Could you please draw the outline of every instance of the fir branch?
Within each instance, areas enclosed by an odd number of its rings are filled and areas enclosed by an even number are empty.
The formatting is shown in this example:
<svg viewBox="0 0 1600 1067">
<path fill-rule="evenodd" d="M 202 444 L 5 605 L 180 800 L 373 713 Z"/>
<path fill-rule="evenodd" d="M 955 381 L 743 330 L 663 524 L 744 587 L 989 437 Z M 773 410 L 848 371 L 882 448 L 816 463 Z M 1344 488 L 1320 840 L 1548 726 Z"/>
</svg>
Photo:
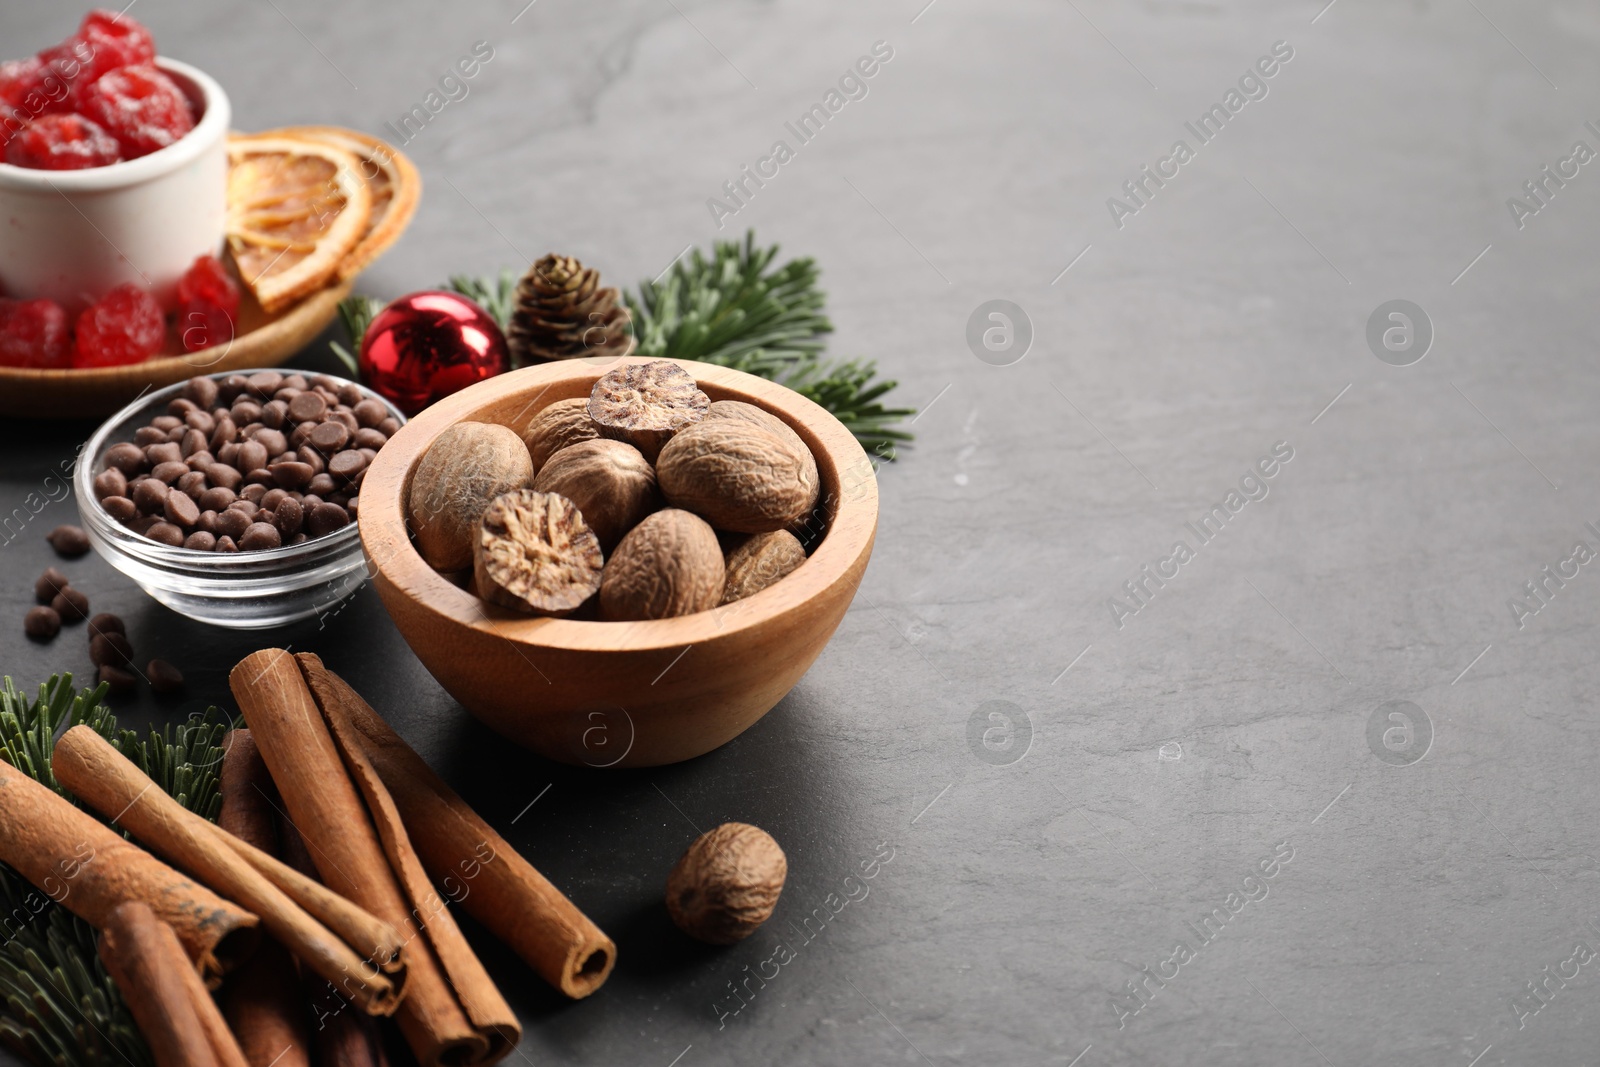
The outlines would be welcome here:
<svg viewBox="0 0 1600 1067">
<path fill-rule="evenodd" d="M 885 406 L 879 400 L 898 383 L 878 380 L 874 362 L 854 360 L 823 363 L 825 336 L 832 332 L 815 262 L 809 258 L 792 259 L 774 268 L 780 246 L 756 247 L 753 230 L 741 241 L 716 241 L 709 257 L 699 249 L 676 261 L 661 281 L 641 281 L 635 293 L 623 292 L 639 357 L 702 360 L 781 382 L 811 398 L 833 413 L 876 458 L 894 460 L 897 444 L 911 441 L 911 433 L 893 428 L 915 410 Z M 451 277 L 446 287 L 478 303 L 506 330 L 516 308 L 517 276 L 508 269 L 493 279 L 459 275 Z M 340 310 L 356 348 L 382 302 L 358 296 L 341 303 Z M 357 361 L 337 342 L 331 346 L 355 375 Z"/>
<path fill-rule="evenodd" d="M 887 408 L 878 401 L 880 397 L 897 387 L 898 382 L 891 380 L 874 381 L 877 366 L 871 361 L 850 360 L 831 363 L 813 362 L 803 366 L 783 381 L 785 385 L 829 410 L 852 433 L 872 457 L 892 462 L 897 458 L 896 443 L 912 441 L 912 433 L 892 428 L 893 424 L 915 414 L 914 408 Z"/>
<path fill-rule="evenodd" d="M 462 275 L 453 275 L 445 288 L 460 294 L 475 302 L 489 314 L 504 331 L 509 331 L 512 313 L 515 309 L 518 278 L 512 270 L 506 269 L 501 272 L 497 280 L 491 283 L 488 279 Z"/>
<path fill-rule="evenodd" d="M 359 380 L 359 361 L 356 353 L 360 351 L 364 337 L 373 320 L 386 304 L 374 297 L 357 294 L 342 300 L 338 306 L 339 315 L 349 340 L 349 348 L 337 341 L 329 341 L 329 348 L 344 365 L 348 375 L 353 380 Z"/>
<path fill-rule="evenodd" d="M 97 956 L 94 929 L 25 881 L 6 865 L 0 864 L 0 995 L 0 1042 L 36 1063 L 75 1067 L 122 1063 L 148 1067 L 151 1057 L 120 995 Z M 70 674 L 52 677 L 30 701 L 7 676 L 0 685 L 0 758 L 71 800 L 56 782 L 49 766 L 56 736 L 81 722 L 111 742 L 182 804 L 212 820 L 220 804 L 217 784 L 228 721 L 213 708 L 191 724 L 151 731 L 142 741 L 133 730 L 118 730 L 115 717 L 103 703 L 105 687 L 75 691 Z"/>
<path fill-rule="evenodd" d="M 815 360 L 825 347 L 821 338 L 833 329 L 823 310 L 826 298 L 817 285 L 819 270 L 810 258 L 794 259 L 768 274 L 780 246 L 755 249 L 753 230 L 740 242 L 716 242 L 709 261 L 699 249 L 673 264 L 664 283 L 641 281 L 637 294 L 623 295 L 632 317 L 638 356 L 706 361 L 770 378 L 780 378 L 800 365 Z"/>
</svg>

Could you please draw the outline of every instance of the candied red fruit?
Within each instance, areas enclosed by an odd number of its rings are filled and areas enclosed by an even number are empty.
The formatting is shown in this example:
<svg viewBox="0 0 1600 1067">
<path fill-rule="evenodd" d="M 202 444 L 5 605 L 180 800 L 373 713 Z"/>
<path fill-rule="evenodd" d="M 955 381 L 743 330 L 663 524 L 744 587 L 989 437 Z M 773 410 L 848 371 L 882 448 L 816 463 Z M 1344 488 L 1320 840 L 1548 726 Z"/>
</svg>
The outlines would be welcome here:
<svg viewBox="0 0 1600 1067">
<path fill-rule="evenodd" d="M 117 287 L 78 316 L 74 367 L 102 367 L 139 363 L 161 350 L 165 337 L 165 323 L 161 309 L 153 297 L 139 286 L 129 283 Z"/>
<path fill-rule="evenodd" d="M 52 369 L 69 367 L 72 348 L 66 312 L 61 306 L 49 300 L 22 301 L 0 298 L 0 366 Z"/>
<path fill-rule="evenodd" d="M 81 101 L 88 88 L 108 71 L 125 67 L 154 63 L 156 51 L 152 36 L 145 27 L 130 17 L 106 10 L 95 10 L 85 17 L 78 32 L 56 48 L 40 54 L 45 58 L 75 55 L 82 61 L 82 70 L 74 77 L 67 78 L 71 87 L 69 104 L 73 110 L 81 110 Z"/>
<path fill-rule="evenodd" d="M 44 61 L 36 56 L 0 63 L 0 101 L 18 108 L 24 107 L 29 93 L 39 92 L 48 69 Z"/>
<path fill-rule="evenodd" d="M 104 127 L 117 141 L 125 158 L 137 158 L 174 143 L 193 128 L 194 118 L 189 102 L 174 82 L 154 66 L 132 66 L 113 70 L 103 75 L 83 93 L 80 109 L 83 115 Z"/>
<path fill-rule="evenodd" d="M 222 308 L 202 301 L 188 301 L 180 304 L 177 319 L 177 331 L 180 343 L 186 352 L 195 352 L 215 346 L 229 344 L 235 338 L 234 316 Z"/>
<path fill-rule="evenodd" d="M 5 161 L 19 167 L 49 170 L 74 170 L 98 167 L 117 162 L 122 158 L 117 140 L 97 123 L 77 115 L 65 114 L 46 114 L 33 120 L 10 140 L 6 147 Z"/>
<path fill-rule="evenodd" d="M 226 268 L 215 256 L 199 256 L 178 282 L 176 295 L 180 304 L 201 303 L 216 307 L 231 316 L 237 313 L 240 297 L 240 290 Z"/>
</svg>

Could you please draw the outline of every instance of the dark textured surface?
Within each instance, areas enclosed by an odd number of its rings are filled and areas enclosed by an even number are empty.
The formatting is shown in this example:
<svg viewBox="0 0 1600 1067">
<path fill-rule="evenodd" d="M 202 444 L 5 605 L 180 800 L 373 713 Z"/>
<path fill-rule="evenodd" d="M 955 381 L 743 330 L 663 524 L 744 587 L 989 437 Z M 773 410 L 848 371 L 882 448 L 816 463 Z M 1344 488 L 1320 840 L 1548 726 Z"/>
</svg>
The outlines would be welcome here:
<svg viewBox="0 0 1600 1067">
<path fill-rule="evenodd" d="M 1519 230 L 1505 200 L 1594 131 L 1600 15 L 1580 0 L 1249 3 L 1166 2 L 857 4 L 537 0 L 459 5 L 141 2 L 165 52 L 216 73 L 232 94 L 239 128 L 331 121 L 381 133 L 480 38 L 496 57 L 409 147 L 429 186 L 412 232 L 362 283 L 382 296 L 563 251 L 628 284 L 717 233 L 705 203 L 880 40 L 894 59 L 727 224 L 820 259 L 837 329 L 834 351 L 878 357 L 920 416 L 917 448 L 883 474 L 879 549 L 853 609 L 814 669 L 771 715 L 726 748 L 683 766 L 626 774 L 561 769 L 515 751 L 474 724 L 413 661 L 369 589 L 338 615 L 271 636 L 216 633 L 173 617 L 93 558 L 64 566 L 100 608 L 123 613 L 139 652 L 180 663 L 191 679 L 186 701 L 137 700 L 134 711 L 162 721 L 227 698 L 227 668 L 267 641 L 319 652 L 620 944 L 616 976 L 591 1001 L 564 1005 L 467 924 L 528 1026 L 520 1063 L 724 1063 L 1543 1065 L 1592 1061 L 1600 961 L 1548 981 L 1580 943 L 1600 947 L 1594 762 L 1600 581 L 1586 565 L 1520 628 L 1506 602 L 1600 526 L 1594 300 L 1598 178 L 1587 165 Z M 669 926 L 661 898 L 666 871 L 697 832 L 727 819 L 762 825 L 787 849 L 790 878 L 770 927 L 733 949 L 697 948 Z M 0 661 L 20 682 L 89 667 L 81 628 L 41 648 L 20 634 L 32 580 L 52 558 L 41 535 L 75 509 L 59 502 L 0 551 Z M 1170 144 L 1280 39 L 1295 58 L 1119 230 L 1105 202 Z M 1170 546 L 1281 440 L 1294 458 L 1120 630 L 1107 601 Z M 91 427 L 5 425 L 0 515 L 16 507 Z M 1406 368 L 1380 363 L 1363 338 L 1373 308 L 1399 297 L 1426 308 L 1438 334 L 1425 360 Z M 985 365 L 963 340 L 968 314 L 992 297 L 1018 302 L 1032 318 L 1033 350 L 1012 367 Z M 1386 765 L 1368 748 L 1368 717 L 1397 699 L 1422 709 L 1436 736 L 1415 766 Z M 53 4 L 0 12 L 7 54 L 45 45 L 68 28 Z M 1120 1030 L 1111 995 L 1169 959 L 1181 938 L 1193 955 Z M 983 747 L 988 701 L 1020 707 L 1032 723 L 1025 757 Z M 782 957 L 780 937 L 794 954 L 736 1016 L 728 985 Z M 1190 929 L 1237 890 L 1238 911 L 1209 945 Z M 1271 880 L 1245 882 L 1282 841 L 1294 852 Z M 809 913 L 845 902 L 816 938 L 795 933 Z M 1546 980 L 1537 1016 L 1513 1007 Z M 882 843 L 893 859 L 852 883 Z"/>
</svg>

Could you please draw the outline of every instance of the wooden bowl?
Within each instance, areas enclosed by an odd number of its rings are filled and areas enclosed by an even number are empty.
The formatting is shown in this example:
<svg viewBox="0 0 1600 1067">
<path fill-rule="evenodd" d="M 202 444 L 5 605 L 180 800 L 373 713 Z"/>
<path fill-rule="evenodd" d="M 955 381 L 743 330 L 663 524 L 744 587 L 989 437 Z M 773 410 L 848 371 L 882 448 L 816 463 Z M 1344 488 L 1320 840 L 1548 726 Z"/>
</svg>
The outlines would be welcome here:
<svg viewBox="0 0 1600 1067">
<path fill-rule="evenodd" d="M 679 361 L 713 400 L 739 400 L 763 407 L 789 424 L 808 444 L 818 463 L 827 532 L 806 562 L 773 586 L 745 600 L 680 618 L 629 623 L 529 617 L 486 603 L 425 564 L 410 542 L 403 503 L 417 462 L 444 429 L 463 420 L 505 424 L 521 432 L 535 413 L 554 401 L 588 395 L 596 379 L 617 364 L 571 360 L 510 372 L 447 397 L 411 420 L 381 451 L 364 478 L 359 511 L 360 532 L 379 594 L 406 642 L 447 692 L 490 728 L 552 760 L 599 767 L 639 767 L 672 763 L 701 755 L 731 740 L 777 704 L 815 660 L 845 614 L 864 573 L 876 532 L 878 500 L 873 465 L 852 435 L 825 408 L 773 382 L 710 364 Z"/>
<path fill-rule="evenodd" d="M 243 291 L 239 314 L 239 334 L 231 343 L 187 354 L 155 357 L 137 364 L 101 368 L 49 370 L 0 367 L 0 415 L 39 418 L 73 418 L 114 413 L 144 392 L 157 390 L 200 374 L 276 366 L 302 350 L 326 328 L 336 314 L 339 303 L 349 295 L 354 281 L 350 279 L 320 290 L 277 315 L 268 316 L 247 289 Z"/>
</svg>

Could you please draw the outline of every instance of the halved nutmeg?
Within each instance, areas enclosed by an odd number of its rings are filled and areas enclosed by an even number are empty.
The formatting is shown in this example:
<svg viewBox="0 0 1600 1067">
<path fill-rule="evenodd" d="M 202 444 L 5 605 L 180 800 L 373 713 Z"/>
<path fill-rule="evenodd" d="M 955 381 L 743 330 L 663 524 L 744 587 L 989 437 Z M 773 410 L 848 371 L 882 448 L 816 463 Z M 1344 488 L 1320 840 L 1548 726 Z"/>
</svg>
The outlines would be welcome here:
<svg viewBox="0 0 1600 1067">
<path fill-rule="evenodd" d="M 602 436 L 631 443 L 653 463 L 663 447 L 676 432 L 703 419 L 710 404 L 709 398 L 699 388 L 690 374 L 671 361 L 658 360 L 640 364 L 626 364 L 609 371 L 597 381 L 591 392 L 586 410 Z"/>
<path fill-rule="evenodd" d="M 571 500 L 557 494 L 518 489 L 495 498 L 484 511 L 474 543 L 474 580 L 479 595 L 494 603 L 535 614 L 560 617 L 573 613 L 600 588 L 603 560 L 600 544 Z"/>
</svg>

